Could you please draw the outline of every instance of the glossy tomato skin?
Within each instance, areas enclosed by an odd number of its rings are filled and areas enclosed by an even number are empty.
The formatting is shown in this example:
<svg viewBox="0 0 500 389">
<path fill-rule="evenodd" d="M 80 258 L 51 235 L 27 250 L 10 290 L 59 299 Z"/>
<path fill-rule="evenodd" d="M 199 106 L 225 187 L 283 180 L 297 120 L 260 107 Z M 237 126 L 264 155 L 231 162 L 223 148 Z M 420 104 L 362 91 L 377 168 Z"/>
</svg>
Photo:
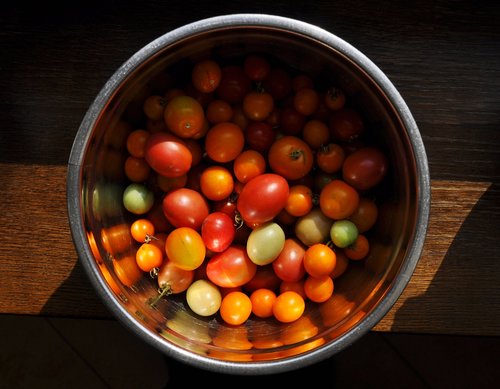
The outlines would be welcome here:
<svg viewBox="0 0 500 389">
<path fill-rule="evenodd" d="M 277 258 L 272 263 L 275 274 L 283 281 L 292 282 L 299 281 L 305 274 L 305 269 L 303 261 L 306 249 L 306 248 L 297 238 L 289 238 L 285 240 L 285 245 Z"/>
<path fill-rule="evenodd" d="M 237 208 L 244 221 L 250 225 L 261 224 L 271 220 L 285 207 L 289 194 L 289 186 L 287 180 L 278 174 L 270 173 L 264 173 L 250 180 L 242 189 L 237 201 Z"/>
<path fill-rule="evenodd" d="M 171 134 L 159 133 L 150 134 L 145 146 L 145 159 L 154 171 L 162 175 L 168 177 L 178 177 L 187 173 L 191 167 L 192 161 L 192 155 L 189 149 L 181 139 Z"/>
<path fill-rule="evenodd" d="M 388 162 L 386 156 L 378 149 L 374 147 L 364 147 L 355 151 L 345 159 L 342 169 L 343 179 L 358 190 L 369 190 L 382 181 L 386 174 Z"/>
<path fill-rule="evenodd" d="M 227 249 L 233 241 L 235 236 L 236 231 L 233 219 L 223 212 L 213 212 L 204 219 L 201 228 L 201 235 L 206 246 L 210 251 L 218 253 Z"/>
<path fill-rule="evenodd" d="M 314 157 L 311 149 L 307 143 L 297 136 L 289 135 L 285 135 L 275 141 L 269 149 L 268 158 L 269 166 L 273 171 L 289 180 L 297 180 L 303 177 L 309 173 L 313 167 Z"/>
<path fill-rule="evenodd" d="M 192 189 L 186 188 L 179 188 L 167 193 L 162 202 L 162 206 L 163 212 L 167 220 L 175 227 L 190 227 L 196 230 L 200 229 L 204 219 L 209 215 L 209 206 L 207 200 L 198 192 Z"/>
<path fill-rule="evenodd" d="M 231 245 L 224 251 L 213 256 L 207 263 L 206 272 L 208 279 L 215 284 L 221 287 L 229 288 L 242 286 L 253 278 L 257 269 L 257 265 L 253 263 L 247 255 L 245 247 L 238 245 Z"/>
</svg>

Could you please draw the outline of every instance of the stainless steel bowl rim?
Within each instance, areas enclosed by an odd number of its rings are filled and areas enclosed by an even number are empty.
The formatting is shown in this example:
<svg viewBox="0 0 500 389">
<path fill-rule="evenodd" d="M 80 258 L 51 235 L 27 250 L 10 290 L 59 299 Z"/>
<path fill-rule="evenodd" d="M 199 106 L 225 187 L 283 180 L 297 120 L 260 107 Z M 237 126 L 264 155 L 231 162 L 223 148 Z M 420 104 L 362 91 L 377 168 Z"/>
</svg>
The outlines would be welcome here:
<svg viewBox="0 0 500 389">
<path fill-rule="evenodd" d="M 398 91 L 384 73 L 366 56 L 350 44 L 332 33 L 314 25 L 294 19 L 275 15 L 261 14 L 231 14 L 212 17 L 190 23 L 164 34 L 142 48 L 129 58 L 110 78 L 101 90 L 89 108 L 82 121 L 74 140 L 68 163 L 67 182 L 67 205 L 71 234 L 80 260 L 91 282 L 114 316 L 129 329 L 149 344 L 171 357 L 203 369 L 231 374 L 250 375 L 274 374 L 308 366 L 321 361 L 346 348 L 368 332 L 388 313 L 407 285 L 412 275 L 422 252 L 426 234 L 430 209 L 430 183 L 428 163 L 425 148 L 416 123 L 408 107 Z M 81 170 L 89 138 L 99 116 L 108 99 L 113 95 L 127 77 L 148 58 L 173 43 L 197 33 L 235 26 L 253 26 L 270 27 L 298 33 L 324 43 L 344 54 L 366 72 L 375 81 L 391 102 L 405 125 L 415 157 L 416 174 L 418 178 L 417 189 L 417 217 L 413 241 L 397 279 L 380 304 L 355 327 L 332 342 L 307 353 L 283 359 L 260 362 L 235 362 L 218 360 L 192 353 L 175 345 L 161 340 L 160 336 L 153 334 L 141 326 L 140 322 L 120 305 L 102 278 L 88 243 L 84 225 L 81 200 L 82 188 L 82 174 Z"/>
</svg>

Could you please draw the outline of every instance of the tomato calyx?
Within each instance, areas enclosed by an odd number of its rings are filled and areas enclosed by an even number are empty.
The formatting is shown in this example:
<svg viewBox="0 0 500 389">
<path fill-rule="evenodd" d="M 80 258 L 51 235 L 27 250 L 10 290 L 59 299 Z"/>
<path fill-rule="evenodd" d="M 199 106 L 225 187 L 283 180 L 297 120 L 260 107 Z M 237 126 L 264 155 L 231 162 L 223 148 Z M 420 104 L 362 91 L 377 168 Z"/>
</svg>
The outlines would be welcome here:
<svg viewBox="0 0 500 389">
<path fill-rule="evenodd" d="M 304 156 L 304 164 L 306 163 L 305 158 L 305 154 L 303 150 L 299 149 L 294 149 L 296 150 L 292 150 L 289 154 L 290 158 L 295 161 L 296 160 L 297 160 L 302 156 Z"/>
</svg>

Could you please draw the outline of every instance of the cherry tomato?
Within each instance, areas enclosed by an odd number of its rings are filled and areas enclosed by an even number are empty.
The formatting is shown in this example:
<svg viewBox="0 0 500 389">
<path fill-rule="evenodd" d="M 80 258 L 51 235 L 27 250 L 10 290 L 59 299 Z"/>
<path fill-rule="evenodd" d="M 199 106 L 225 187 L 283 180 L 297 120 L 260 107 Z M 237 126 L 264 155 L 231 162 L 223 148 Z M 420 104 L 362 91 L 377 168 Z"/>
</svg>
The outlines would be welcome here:
<svg viewBox="0 0 500 389">
<path fill-rule="evenodd" d="M 146 116 L 150 119 L 155 120 L 159 120 L 163 118 L 163 113 L 167 102 L 166 101 L 163 96 L 155 95 L 151 95 L 145 99 L 143 105 L 143 109 Z"/>
<path fill-rule="evenodd" d="M 206 135 L 205 140 L 205 149 L 209 157 L 214 161 L 222 163 L 233 161 L 241 152 L 244 146 L 244 135 L 242 129 L 236 124 L 229 122 L 223 122 L 217 124 L 210 129 Z"/>
<path fill-rule="evenodd" d="M 292 90 L 296 92 L 303 88 L 313 88 L 314 85 L 313 80 L 309 75 L 305 73 L 302 73 L 297 75 L 292 78 Z"/>
<path fill-rule="evenodd" d="M 215 165 L 213 165 L 206 168 L 202 173 L 200 177 L 200 185 L 203 195 L 210 200 L 217 201 L 225 199 L 233 192 L 234 186 L 234 181 L 231 173 L 226 167 Z"/>
<path fill-rule="evenodd" d="M 224 100 L 216 99 L 209 103 L 206 110 L 206 118 L 211 124 L 215 124 L 223 122 L 229 122 L 233 117 L 233 109 L 231 105 Z"/>
<path fill-rule="evenodd" d="M 127 141 L 126 145 L 127 147 L 127 151 L 133 156 L 139 158 L 143 158 L 145 155 L 145 146 L 149 137 L 151 133 L 149 131 L 142 129 L 138 129 L 131 132 L 127 137 Z"/>
<path fill-rule="evenodd" d="M 313 149 L 319 149 L 323 145 L 328 144 L 330 137 L 330 132 L 328 127 L 325 123 L 317 119 L 313 119 L 306 122 L 302 130 L 302 137 L 305 142 Z"/>
<path fill-rule="evenodd" d="M 227 249 L 233 241 L 235 236 L 236 231 L 233 219 L 223 212 L 212 212 L 204 220 L 201 227 L 201 235 L 208 250 L 217 253 L 221 252 Z"/>
<path fill-rule="evenodd" d="M 314 277 L 320 277 L 324 275 L 329 275 L 334 269 L 336 265 L 336 255 L 334 251 L 329 247 L 326 244 L 318 243 L 311 246 L 306 250 L 303 261 L 305 270 L 308 274 Z"/>
<path fill-rule="evenodd" d="M 154 203 L 154 196 L 153 192 L 144 185 L 137 183 L 131 183 L 124 190 L 122 199 L 124 207 L 130 212 L 137 215 L 141 215 L 147 213 L 152 207 Z"/>
<path fill-rule="evenodd" d="M 364 132 L 364 123 L 360 114 L 355 110 L 351 108 L 344 108 L 335 112 L 331 115 L 330 122 L 330 129 L 332 140 L 337 141 L 351 141 L 359 137 Z"/>
<path fill-rule="evenodd" d="M 194 66 L 191 75 L 192 85 L 199 91 L 205 93 L 209 93 L 214 91 L 219 86 L 221 79 L 221 69 L 217 62 L 209 59 L 198 61 Z"/>
<path fill-rule="evenodd" d="M 365 190 L 370 189 L 382 181 L 386 174 L 388 162 L 384 154 L 378 149 L 374 147 L 364 147 L 352 153 L 345 159 L 342 170 L 343 179 L 358 190 Z"/>
<path fill-rule="evenodd" d="M 172 231 L 167 238 L 165 248 L 166 254 L 169 260 L 182 269 L 187 270 L 194 270 L 200 266 L 203 262 L 206 254 L 206 248 L 202 238 L 197 231 L 189 227 L 180 227 Z"/>
<path fill-rule="evenodd" d="M 344 248 L 344 252 L 347 257 L 352 260 L 360 260 L 365 258 L 368 254 L 370 249 L 370 245 L 368 240 L 365 235 L 359 233 L 356 239 L 351 245 Z"/>
<path fill-rule="evenodd" d="M 234 162 L 233 167 L 234 174 L 238 181 L 242 183 L 247 183 L 251 179 L 259 175 L 264 173 L 266 169 L 266 162 L 264 157 L 258 151 L 254 150 L 245 150 L 236 158 Z"/>
<path fill-rule="evenodd" d="M 178 189 L 186 186 L 188 177 L 187 174 L 181 175 L 183 176 L 173 177 L 166 177 L 158 174 L 156 178 L 156 183 L 160 189 L 164 192 L 168 192 L 174 189 Z"/>
<path fill-rule="evenodd" d="M 337 278 L 344 274 L 348 267 L 349 263 L 349 258 L 344 254 L 343 250 L 337 250 L 335 251 L 336 255 L 336 265 L 333 271 L 330 273 L 330 277 L 335 280 Z"/>
<path fill-rule="evenodd" d="M 257 266 L 251 261 L 246 252 L 245 247 L 236 244 L 230 246 L 223 252 L 215 254 L 207 263 L 206 272 L 208 278 L 215 284 L 221 287 L 237 287 L 245 284 L 252 279 L 256 272 Z"/>
<path fill-rule="evenodd" d="M 144 218 L 140 218 L 135 220 L 132 224 L 130 229 L 131 235 L 137 242 L 142 243 L 149 241 L 155 232 L 155 228 L 153 223 L 148 219 Z"/>
<path fill-rule="evenodd" d="M 312 210 L 313 206 L 313 194 L 310 188 L 305 185 L 295 185 L 290 187 L 289 195 L 285 206 L 285 210 L 291 215 L 297 217 L 304 216 Z"/>
<path fill-rule="evenodd" d="M 359 194 L 353 187 L 341 180 L 334 180 L 325 185 L 320 194 L 320 206 L 321 210 L 324 214 L 332 219 L 343 219 L 352 215 L 358 206 L 359 202 Z"/>
<path fill-rule="evenodd" d="M 164 111 L 164 120 L 169 130 L 176 135 L 182 138 L 189 138 L 194 136 L 201 131 L 204 124 L 205 115 L 202 105 L 197 100 L 192 97 L 187 95 L 173 97 L 167 104 Z"/>
<path fill-rule="evenodd" d="M 184 270 L 177 266 L 170 260 L 165 260 L 161 266 L 158 272 L 157 278 L 157 282 L 160 289 L 165 290 L 169 294 L 177 294 L 186 291 L 191 284 L 194 280 L 194 276 L 195 272 L 192 270 Z"/>
<path fill-rule="evenodd" d="M 201 316 L 210 316 L 216 314 L 220 309 L 222 297 L 218 287 L 208 280 L 201 279 L 193 282 L 186 291 L 186 298 L 188 305 L 192 311 Z"/>
<path fill-rule="evenodd" d="M 328 89 L 324 95 L 324 100 L 325 106 L 329 109 L 334 111 L 339 110 L 343 108 L 346 102 L 346 98 L 344 93 L 342 89 L 337 87 L 333 86 Z"/>
<path fill-rule="evenodd" d="M 136 253 L 136 260 L 137 264 L 142 271 L 148 272 L 155 268 L 159 268 L 163 262 L 163 251 L 155 245 L 150 243 L 143 243 L 139 248 Z"/>
<path fill-rule="evenodd" d="M 180 188 L 171 191 L 164 196 L 162 203 L 162 209 L 167 220 L 175 227 L 190 227 L 196 230 L 199 230 L 203 221 L 209 214 L 209 206 L 206 199 L 198 192 L 192 189 L 186 188 Z"/>
<path fill-rule="evenodd" d="M 177 177 L 186 174 L 191 167 L 192 161 L 192 155 L 189 149 L 182 140 L 175 136 L 167 133 L 154 133 L 149 136 L 145 148 L 145 158 L 153 170 L 162 175 L 168 177 Z"/>
<path fill-rule="evenodd" d="M 251 85 L 251 81 L 245 73 L 242 67 L 233 65 L 230 65 L 222 68 L 222 78 L 216 92 L 219 98 L 231 104 L 241 103 L 245 95 L 250 91 Z"/>
<path fill-rule="evenodd" d="M 243 66 L 244 72 L 247 76 L 247 77 L 253 81 L 260 81 L 266 78 L 270 71 L 270 64 L 268 60 L 264 57 L 259 55 L 249 55 L 244 59 Z"/>
<path fill-rule="evenodd" d="M 356 240 L 359 234 L 357 229 L 354 223 L 347 219 L 335 221 L 332 225 L 330 232 L 330 236 L 332 241 L 337 247 L 341 248 L 345 248 L 353 244 Z"/>
<path fill-rule="evenodd" d="M 319 207 L 317 207 L 312 209 L 309 213 L 299 218 L 294 227 L 294 231 L 296 236 L 301 242 L 307 246 L 310 246 L 316 243 L 321 243 L 326 241 L 330 236 L 330 231 L 333 221 L 333 220 L 324 214 Z"/>
<path fill-rule="evenodd" d="M 304 300 L 307 298 L 304 291 L 304 278 L 301 279 L 297 281 L 282 281 L 279 287 L 279 293 L 283 293 L 287 291 L 291 291 L 295 292 L 301 296 Z"/>
<path fill-rule="evenodd" d="M 273 268 L 272 264 L 268 265 L 258 266 L 255 274 L 250 281 L 243 285 L 244 292 L 251 293 L 258 289 L 263 288 L 275 290 L 280 286 L 281 280 L 276 274 Z"/>
<path fill-rule="evenodd" d="M 233 325 L 238 325 L 242 324 L 249 318 L 252 311 L 252 304 L 249 296 L 242 292 L 238 291 L 232 291 L 223 297 L 219 311 L 222 319 L 228 324 Z"/>
<path fill-rule="evenodd" d="M 279 138 L 274 142 L 269 150 L 268 157 L 269 166 L 274 172 L 289 180 L 296 180 L 302 178 L 311 171 L 313 164 L 313 154 L 311 149 L 308 144 L 298 137 L 289 135 Z"/>
<path fill-rule="evenodd" d="M 292 106 L 286 106 L 280 111 L 279 122 L 279 129 L 284 133 L 288 135 L 294 135 L 298 136 L 301 132 L 307 120 L 306 116 L 300 113 Z"/>
<path fill-rule="evenodd" d="M 128 255 L 118 259 L 113 258 L 112 262 L 114 271 L 121 283 L 128 287 L 131 287 L 139 281 L 143 276 L 143 272 L 137 264 L 135 256 Z"/>
<path fill-rule="evenodd" d="M 331 173 L 335 173 L 341 170 L 345 159 L 345 152 L 343 148 L 339 145 L 334 143 L 330 143 L 319 148 L 319 149 L 316 155 L 316 163 L 319 168 L 323 172 L 331 174 Z"/>
<path fill-rule="evenodd" d="M 272 263 L 273 269 L 275 273 L 281 280 L 291 282 L 299 281 L 305 275 L 305 270 L 303 261 L 306 248 L 300 241 L 295 238 L 286 238 L 284 246 L 279 255 Z"/>
<path fill-rule="evenodd" d="M 272 68 L 269 72 L 267 76 L 263 81 L 264 89 L 270 93 L 276 101 L 283 99 L 287 96 L 292 92 L 292 82 L 291 78 L 289 74 L 285 69 L 281 68 Z"/>
<path fill-rule="evenodd" d="M 245 140 L 249 148 L 263 153 L 267 152 L 273 143 L 276 137 L 276 133 L 273 128 L 271 124 L 264 122 L 250 122 L 247 127 L 244 136 L 245 136 Z"/>
<path fill-rule="evenodd" d="M 126 176 L 130 181 L 139 183 L 147 180 L 150 174 L 151 169 L 147 161 L 143 158 L 139 158 L 130 156 L 125 160 L 124 171 Z"/>
<path fill-rule="evenodd" d="M 368 198 L 362 197 L 356 210 L 349 218 L 356 226 L 359 232 L 359 233 L 363 233 L 371 229 L 375 224 L 377 220 L 378 216 L 378 208 L 375 202 Z"/>
<path fill-rule="evenodd" d="M 257 224 L 264 223 L 271 220 L 285 207 L 289 192 L 289 188 L 288 183 L 285 178 L 277 174 L 269 173 L 264 173 L 250 180 L 243 188 L 237 200 L 237 208 L 244 221 L 251 224 Z"/>
<path fill-rule="evenodd" d="M 314 89 L 310 87 L 305 87 L 298 90 L 295 94 L 293 100 L 293 105 L 296 110 L 303 115 L 308 116 L 315 112 L 319 105 L 320 98 L 318 92 Z"/>
<path fill-rule="evenodd" d="M 282 250 L 285 242 L 285 234 L 280 225 L 274 222 L 265 222 L 267 223 L 260 224 L 253 229 L 248 238 L 246 248 L 248 255 L 253 262 L 258 265 L 266 265 L 274 261 Z"/>
<path fill-rule="evenodd" d="M 269 289 L 261 288 L 254 291 L 250 294 L 250 298 L 252 307 L 252 313 L 258 317 L 263 318 L 268 318 L 273 316 L 273 312 L 272 308 L 277 296 L 276 296 L 275 292 Z"/>
<path fill-rule="evenodd" d="M 242 103 L 242 107 L 245 114 L 250 120 L 257 121 L 262 121 L 268 118 L 273 110 L 274 106 L 274 101 L 271 95 L 266 92 L 252 91 L 245 95 Z"/>
<path fill-rule="evenodd" d="M 285 323 L 289 323 L 299 319 L 302 315 L 305 309 L 305 302 L 302 296 L 297 293 L 293 291 L 286 291 L 278 295 L 273 305 L 273 316 L 279 321 Z"/>
<path fill-rule="evenodd" d="M 332 296 L 334 289 L 334 283 L 332 279 L 329 275 L 324 275 L 317 277 L 309 276 L 305 279 L 304 284 L 304 291 L 308 299 L 312 301 L 317 303 L 321 303 L 326 301 Z"/>
</svg>

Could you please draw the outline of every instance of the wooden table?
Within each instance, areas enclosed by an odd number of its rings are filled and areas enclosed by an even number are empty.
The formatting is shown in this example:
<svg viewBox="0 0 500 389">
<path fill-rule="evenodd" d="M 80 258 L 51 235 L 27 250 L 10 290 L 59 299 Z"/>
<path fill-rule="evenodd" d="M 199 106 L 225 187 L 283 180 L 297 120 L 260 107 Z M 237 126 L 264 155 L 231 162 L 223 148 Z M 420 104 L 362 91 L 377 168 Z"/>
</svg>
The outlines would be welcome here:
<svg viewBox="0 0 500 389">
<path fill-rule="evenodd" d="M 189 22 L 220 14 L 247 12 L 278 14 L 303 20 L 327 29 L 360 49 L 388 75 L 407 102 L 419 126 L 427 151 L 431 175 L 432 197 L 430 224 L 422 257 L 408 286 L 389 314 L 374 329 L 379 331 L 500 336 L 500 217 L 499 179 L 500 175 L 500 30 L 493 24 L 500 19 L 500 9 L 495 2 L 420 1 L 414 6 L 385 1 L 356 2 L 344 1 L 314 1 L 295 8 L 287 2 L 254 1 L 250 3 L 234 0 L 225 7 L 200 8 L 200 1 L 175 1 L 135 2 L 92 1 L 51 10 L 45 4 L 28 6 L 19 1 L 4 6 L 0 14 L 2 57 L 0 64 L 0 313 L 95 318 L 110 318 L 110 313 L 93 290 L 78 260 L 70 234 L 66 204 L 66 166 L 74 136 L 89 105 L 115 69 L 145 44 L 164 33 Z"/>
</svg>

